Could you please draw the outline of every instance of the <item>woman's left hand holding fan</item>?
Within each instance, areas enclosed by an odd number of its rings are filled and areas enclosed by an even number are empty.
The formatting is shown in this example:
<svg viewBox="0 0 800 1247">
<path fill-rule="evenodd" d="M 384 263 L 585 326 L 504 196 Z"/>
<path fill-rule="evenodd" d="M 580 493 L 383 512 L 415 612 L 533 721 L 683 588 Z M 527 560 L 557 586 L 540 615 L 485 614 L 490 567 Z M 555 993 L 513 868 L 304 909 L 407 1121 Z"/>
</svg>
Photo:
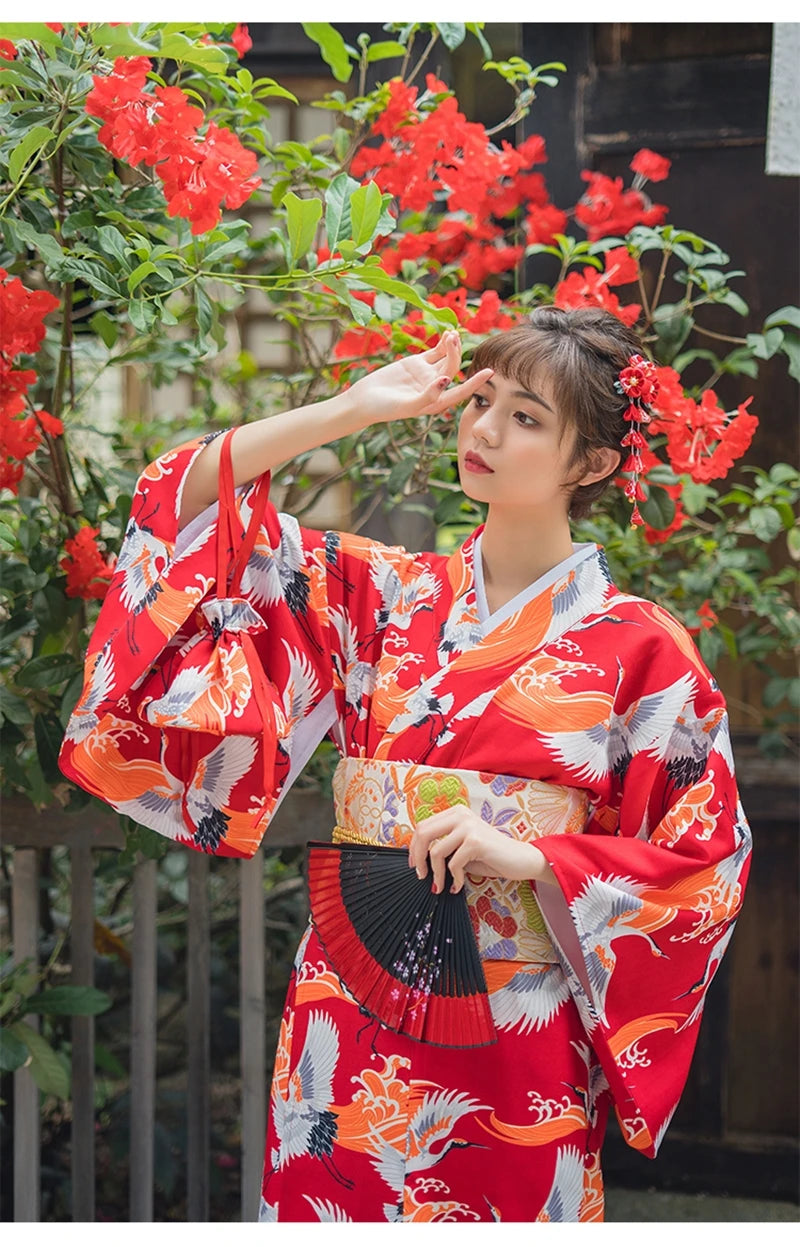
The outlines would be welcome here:
<svg viewBox="0 0 800 1247">
<path fill-rule="evenodd" d="M 433 891 L 441 894 L 445 884 L 445 861 L 453 878 L 452 891 L 457 892 L 463 887 L 465 874 L 521 880 L 534 880 L 555 883 L 556 879 L 543 853 L 532 843 L 515 840 L 484 821 L 466 806 L 458 805 L 420 821 L 414 829 L 409 850 L 409 863 L 421 879 L 427 875 L 429 860 L 434 876 Z"/>
</svg>

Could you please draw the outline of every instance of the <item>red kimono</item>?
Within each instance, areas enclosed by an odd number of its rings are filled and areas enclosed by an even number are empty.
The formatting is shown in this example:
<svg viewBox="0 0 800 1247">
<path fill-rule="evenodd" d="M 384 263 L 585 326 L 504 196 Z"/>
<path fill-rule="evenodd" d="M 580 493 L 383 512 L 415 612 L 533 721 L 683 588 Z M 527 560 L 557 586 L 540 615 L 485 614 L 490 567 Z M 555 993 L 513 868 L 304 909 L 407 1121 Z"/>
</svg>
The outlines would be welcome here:
<svg viewBox="0 0 800 1247">
<path fill-rule="evenodd" d="M 89 649 L 84 691 L 69 723 L 61 755 L 63 773 L 136 821 L 201 851 L 236 857 L 254 853 L 283 794 L 327 733 L 343 755 L 334 780 L 336 839 L 404 846 L 416 821 L 460 802 L 512 837 L 537 839 L 559 886 L 469 876 L 465 894 L 485 976 L 498 1040 L 481 1048 L 439 1047 L 397 1035 L 367 1015 L 330 966 L 312 923 L 300 944 L 284 1013 L 272 1087 L 260 1220 L 599 1221 L 604 1206 L 599 1156 L 609 1106 L 613 1105 L 629 1145 L 654 1156 L 678 1102 L 694 1050 L 705 994 L 732 934 L 749 868 L 750 836 L 737 795 L 724 699 L 682 625 L 654 603 L 621 593 L 612 583 L 602 548 L 586 545 L 491 616 L 482 585 L 479 527 L 453 555 L 415 554 L 347 533 L 311 531 L 269 507 L 234 598 L 216 597 L 215 506 L 177 535 L 182 482 L 208 436 L 169 451 L 149 466 L 138 484 L 126 537 Z M 277 689 L 278 704 L 267 731 L 265 685 L 258 666 Z M 239 514 L 246 527 L 256 485 L 238 491 Z"/>
</svg>

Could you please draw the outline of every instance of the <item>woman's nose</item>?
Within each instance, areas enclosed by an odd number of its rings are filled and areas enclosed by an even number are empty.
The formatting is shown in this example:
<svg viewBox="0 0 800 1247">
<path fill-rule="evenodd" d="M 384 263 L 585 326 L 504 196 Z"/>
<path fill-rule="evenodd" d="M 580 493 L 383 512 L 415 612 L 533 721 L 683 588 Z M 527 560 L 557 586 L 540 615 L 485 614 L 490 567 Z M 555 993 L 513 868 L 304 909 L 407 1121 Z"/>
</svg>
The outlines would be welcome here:
<svg viewBox="0 0 800 1247">
<path fill-rule="evenodd" d="M 496 420 L 493 420 L 490 410 L 485 410 L 480 411 L 473 424 L 472 432 L 475 437 L 488 445 L 493 445 L 497 443 L 498 431 Z"/>
</svg>

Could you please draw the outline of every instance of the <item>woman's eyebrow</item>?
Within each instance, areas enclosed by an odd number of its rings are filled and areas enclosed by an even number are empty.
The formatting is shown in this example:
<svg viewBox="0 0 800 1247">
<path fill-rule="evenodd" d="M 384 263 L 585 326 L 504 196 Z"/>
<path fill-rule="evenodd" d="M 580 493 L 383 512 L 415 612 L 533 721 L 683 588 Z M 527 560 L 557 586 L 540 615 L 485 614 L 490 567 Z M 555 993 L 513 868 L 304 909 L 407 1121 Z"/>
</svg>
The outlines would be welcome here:
<svg viewBox="0 0 800 1247">
<path fill-rule="evenodd" d="M 550 405 L 539 395 L 531 391 L 520 389 L 512 392 L 512 396 L 518 398 L 525 398 L 534 402 L 542 406 L 553 414 L 555 413 Z M 485 383 L 493 389 L 496 388 L 490 378 Z"/>
</svg>

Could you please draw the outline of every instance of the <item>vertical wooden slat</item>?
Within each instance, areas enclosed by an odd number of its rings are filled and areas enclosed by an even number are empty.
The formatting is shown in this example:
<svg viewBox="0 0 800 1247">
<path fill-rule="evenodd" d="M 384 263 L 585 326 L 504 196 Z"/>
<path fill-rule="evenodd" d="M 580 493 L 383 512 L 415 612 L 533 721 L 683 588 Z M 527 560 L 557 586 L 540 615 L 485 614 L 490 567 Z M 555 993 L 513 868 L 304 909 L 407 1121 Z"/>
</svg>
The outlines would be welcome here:
<svg viewBox="0 0 800 1247">
<path fill-rule="evenodd" d="M 242 1167 L 241 1218 L 244 1223 L 257 1221 L 260 1196 L 266 1121 L 265 1056 L 265 951 L 264 926 L 263 850 L 259 849 L 251 860 L 242 862 L 240 869 L 240 1048 L 242 1099 Z"/>
<path fill-rule="evenodd" d="M 210 1018 L 210 938 L 208 886 L 209 880 L 209 861 L 206 855 L 190 851 L 188 863 L 188 970 L 187 1043 L 188 1049 L 187 1122 L 187 1155 L 188 1173 L 187 1214 L 189 1222 L 208 1222 L 209 1188 Z"/>
<path fill-rule="evenodd" d="M 130 1190 L 130 1221 L 153 1222 L 154 1138 L 157 998 L 156 967 L 156 912 L 157 882 L 156 861 L 146 860 L 138 863 L 134 870 L 133 903 L 131 1040 L 131 1101 Z"/>
<path fill-rule="evenodd" d="M 94 1026 L 94 1017 L 75 1016 L 72 1021 L 72 1215 L 76 1222 L 94 1222 L 95 1209 Z M 71 851 L 71 942 L 72 981 L 75 985 L 92 986 L 94 979 L 94 928 L 93 863 L 90 843 L 74 844 Z"/>
<path fill-rule="evenodd" d="M 40 1153 L 39 1092 L 28 1068 L 23 1067 L 14 1073 L 14 1221 L 19 1222 L 37 1222 L 40 1216 Z M 38 963 L 38 854 L 36 850 L 16 849 L 14 856 L 14 869 L 12 889 L 12 935 L 15 963 L 31 957 L 34 968 Z M 29 1025 L 38 1030 L 38 1019 L 32 1014 L 24 1019 Z"/>
</svg>

